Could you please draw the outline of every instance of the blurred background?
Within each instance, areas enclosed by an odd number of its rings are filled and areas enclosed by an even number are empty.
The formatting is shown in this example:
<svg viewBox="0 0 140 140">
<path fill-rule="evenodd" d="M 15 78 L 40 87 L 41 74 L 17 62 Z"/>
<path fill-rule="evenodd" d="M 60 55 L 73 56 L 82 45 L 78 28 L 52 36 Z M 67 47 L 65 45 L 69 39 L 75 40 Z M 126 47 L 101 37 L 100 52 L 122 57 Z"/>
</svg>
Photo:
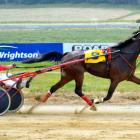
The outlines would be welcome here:
<svg viewBox="0 0 140 140">
<path fill-rule="evenodd" d="M 61 43 L 117 43 L 125 40 L 131 36 L 134 31 L 138 30 L 140 23 L 140 0 L 37 0 L 0 0 L 0 43 L 39 43 L 37 42 L 44 43 L 52 42 Z M 47 73 L 43 75 L 37 77 L 33 84 L 27 93 L 29 92 L 35 94 L 43 93 L 51 86 L 58 81 L 59 72 L 57 73 Z M 94 93 L 97 92 L 102 92 L 106 93 L 108 86 L 108 81 L 104 79 L 97 79 L 92 76 L 86 76 L 87 81 L 84 85 L 84 91 L 92 92 L 94 89 Z M 140 90 L 140 86 L 127 82 L 125 82 L 117 88 L 117 92 L 124 92 L 128 91 L 136 93 L 136 99 L 140 99 L 137 94 Z M 73 91 L 74 87 L 74 83 L 70 83 L 70 84 L 64 87 L 60 92 Z M 94 80 L 100 83 L 98 84 L 94 85 L 90 84 Z M 32 64 L 35 65 L 46 65 L 46 61 L 42 64 Z M 139 67 L 136 74 L 140 77 Z M 5 62 L 2 64 L 10 64 L 14 62 Z M 17 62 L 18 65 L 24 65 L 18 62 Z M 6 49 L 5 47 L 0 49 Z M 23 69 L 19 71 L 25 71 Z M 36 86 L 39 84 L 41 86 Z M 100 82 L 102 81 L 102 85 Z"/>
<path fill-rule="evenodd" d="M 81 2 L 86 3 L 106 3 L 121 4 L 139 4 L 140 2 L 140 0 L 37 0 L 39 1 L 33 0 L 0 0 L 0 3 L 5 4 L 38 4 L 53 3 L 83 3 Z"/>
<path fill-rule="evenodd" d="M 85 23 L 106 22 L 140 22 L 140 8 L 139 3 L 140 5 L 140 0 L 37 0 L 39 1 L 33 0 L 0 0 L 0 23 L 53 23 Z"/>
</svg>

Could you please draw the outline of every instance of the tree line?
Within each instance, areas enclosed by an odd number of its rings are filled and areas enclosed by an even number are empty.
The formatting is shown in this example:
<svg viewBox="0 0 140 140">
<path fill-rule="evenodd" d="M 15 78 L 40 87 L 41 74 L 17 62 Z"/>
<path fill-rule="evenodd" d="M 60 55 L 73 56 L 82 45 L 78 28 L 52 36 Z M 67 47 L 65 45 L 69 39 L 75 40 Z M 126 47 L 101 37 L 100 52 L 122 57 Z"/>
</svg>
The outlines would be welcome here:
<svg viewBox="0 0 140 140">
<path fill-rule="evenodd" d="M 54 3 L 102 3 L 117 4 L 140 4 L 140 0 L 0 0 L 0 4 L 47 4 L 51 3 L 49 4 Z"/>
</svg>

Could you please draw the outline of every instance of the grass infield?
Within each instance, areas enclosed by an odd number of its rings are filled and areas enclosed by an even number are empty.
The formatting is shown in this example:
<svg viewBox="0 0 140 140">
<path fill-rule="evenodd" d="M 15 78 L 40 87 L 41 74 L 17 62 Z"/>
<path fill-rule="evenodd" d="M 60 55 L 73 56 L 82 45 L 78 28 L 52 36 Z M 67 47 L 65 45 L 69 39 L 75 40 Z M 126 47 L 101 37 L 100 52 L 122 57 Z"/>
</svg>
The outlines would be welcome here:
<svg viewBox="0 0 140 140">
<path fill-rule="evenodd" d="M 25 93 L 27 93 L 26 96 L 31 96 L 40 94 L 45 92 L 54 84 L 59 81 L 60 77 L 60 72 L 58 69 L 57 71 L 49 72 L 47 72 L 43 74 L 37 75 L 33 81 L 32 80 L 31 87 L 28 89 L 24 89 Z M 110 82 L 109 80 L 97 77 L 94 76 L 87 73 L 85 73 L 84 83 L 83 86 L 83 90 L 85 93 L 88 92 L 93 92 L 94 94 L 95 95 L 102 92 L 107 92 Z M 119 92 L 139 92 L 140 90 L 140 86 L 130 82 L 126 81 L 125 81 L 121 83 L 120 83 L 116 90 Z M 59 93 L 74 92 L 75 84 L 75 82 L 73 81 L 67 84 L 56 93 Z M 45 62 L 33 64 L 26 64 L 26 65 L 19 62 L 16 62 L 17 65 L 22 66 L 38 66 L 43 65 L 50 66 L 56 64 L 54 63 Z M 27 69 L 21 68 L 23 69 L 16 69 L 10 70 L 10 73 L 14 73 L 13 74 L 25 71 L 33 71 L 38 69 Z M 139 78 L 140 76 L 140 66 L 138 66 L 136 72 L 136 74 Z M 12 62 L 4 62 L 0 64 L 9 64 Z"/>
<path fill-rule="evenodd" d="M 3 43 L 7 42 L 5 43 L 32 42 L 117 42 L 122 41 L 128 38 L 135 30 L 133 29 L 83 29 L 65 30 L 61 30 L 57 29 L 59 30 L 23 30 L 21 31 L 17 30 L 9 31 L 5 31 L 1 30 L 0 33 L 0 42 Z M 33 80 L 30 88 L 28 89 L 24 89 L 26 96 L 30 96 L 43 93 L 45 92 L 54 84 L 59 80 L 60 76 L 59 70 L 55 71 L 46 73 L 39 75 Z M 88 92 L 93 92 L 94 94 L 100 92 L 104 92 L 106 93 L 108 89 L 110 81 L 105 79 L 93 76 L 87 73 L 85 73 L 85 77 L 84 81 L 83 90 L 85 93 Z M 140 86 L 130 82 L 124 81 L 118 86 L 116 90 L 120 92 L 139 92 L 140 90 Z M 58 91 L 57 93 L 73 92 L 75 83 L 74 84 L 74 81 L 69 83 L 59 90 Z M 12 72 L 10 73 L 16 73 L 26 71 L 31 71 L 36 69 L 14 69 L 10 71 Z M 49 65 L 54 65 L 54 63 L 42 62 L 44 63 L 30 64 L 29 66 L 44 65 L 51 66 Z M 140 71 L 138 66 L 136 73 L 140 78 Z M 1 64 L 10 64 L 15 62 L 1 62 Z M 24 66 L 21 62 L 16 62 L 17 65 Z M 25 65 L 28 66 L 27 64 Z"/>
<path fill-rule="evenodd" d="M 84 43 L 91 42 L 117 42 L 122 41 L 129 37 L 136 29 L 48 29 L 45 30 L 0 30 L 0 43 L 17 43 L 28 42 L 26 43 L 33 42 L 63 42 L 67 43 L 81 42 L 86 42 Z"/>
</svg>

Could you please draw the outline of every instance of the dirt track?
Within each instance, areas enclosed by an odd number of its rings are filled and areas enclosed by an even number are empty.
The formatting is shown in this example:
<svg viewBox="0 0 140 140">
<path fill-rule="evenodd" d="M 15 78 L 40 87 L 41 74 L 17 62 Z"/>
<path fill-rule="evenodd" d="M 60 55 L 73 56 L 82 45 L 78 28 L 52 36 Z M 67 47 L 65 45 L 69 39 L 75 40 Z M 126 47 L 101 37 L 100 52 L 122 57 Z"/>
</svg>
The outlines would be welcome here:
<svg viewBox="0 0 140 140">
<path fill-rule="evenodd" d="M 32 108 L 31 104 L 35 104 L 33 97 L 25 99 L 24 105 L 19 113 L 11 114 L 6 114 L 6 116 L 0 117 L 0 140 L 139 140 L 140 138 L 140 102 L 139 98 L 135 98 L 138 100 L 134 100 L 127 99 L 120 97 L 120 94 L 116 94 L 110 102 L 98 105 L 97 106 L 98 112 L 93 112 L 87 109 L 81 114 L 75 114 L 77 109 L 78 111 L 86 104 L 82 104 L 81 99 L 74 97 L 69 94 L 69 96 L 61 97 L 54 96 L 48 100 L 47 104 L 43 104 Z M 122 96 L 130 97 L 124 94 Z M 21 113 L 28 113 L 26 114 L 19 114 Z"/>
<path fill-rule="evenodd" d="M 55 115 L 25 114 L 7 114 L 7 115 L 0 118 L 0 140 L 139 140 L 140 138 L 140 112 L 136 112 L 130 113 L 132 112 L 124 113 L 107 112 L 101 113 L 103 112 L 96 112 L 96 113 L 85 115 L 87 114 L 67 114 Z"/>
</svg>

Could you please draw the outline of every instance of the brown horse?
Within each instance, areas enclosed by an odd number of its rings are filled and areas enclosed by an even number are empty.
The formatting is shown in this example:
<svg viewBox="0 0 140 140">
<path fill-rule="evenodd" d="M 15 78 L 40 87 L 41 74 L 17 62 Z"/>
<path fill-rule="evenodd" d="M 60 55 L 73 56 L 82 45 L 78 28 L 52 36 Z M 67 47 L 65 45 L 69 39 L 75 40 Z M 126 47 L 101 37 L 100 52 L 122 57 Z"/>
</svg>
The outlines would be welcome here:
<svg viewBox="0 0 140 140">
<path fill-rule="evenodd" d="M 40 101 L 44 102 L 57 90 L 62 87 L 67 83 L 73 80 L 75 81 L 75 93 L 79 96 L 94 110 L 96 109 L 94 105 L 94 103 L 99 103 L 104 102 L 112 98 L 113 93 L 117 86 L 121 81 L 127 80 L 133 82 L 137 84 L 140 84 L 140 79 L 135 76 L 134 77 L 134 73 L 136 68 L 136 60 L 140 52 L 140 30 L 139 30 L 133 34 L 133 36 L 125 41 L 121 42 L 117 45 L 111 47 L 112 51 L 113 52 L 117 50 L 119 50 L 119 52 L 115 53 L 112 54 L 112 59 L 106 62 L 102 62 L 94 64 L 92 63 L 85 63 L 84 61 L 61 68 L 61 79 L 56 84 L 52 86 L 48 92 L 40 98 Z M 84 72 L 87 72 L 93 75 L 98 76 L 104 78 L 110 79 L 110 86 L 107 94 L 105 98 L 95 99 L 92 101 L 86 97 L 82 91 L 83 82 L 84 76 Z M 75 51 L 65 54 L 62 58 L 61 63 L 67 62 L 71 60 L 75 60 L 79 59 L 84 58 L 84 51 Z M 41 58 L 37 59 L 37 61 L 44 61 L 44 57 L 46 60 L 48 57 L 45 58 L 44 56 Z M 26 61 L 29 62 L 27 63 L 32 62 L 35 60 L 36 63 L 36 58 L 32 61 Z"/>
</svg>

